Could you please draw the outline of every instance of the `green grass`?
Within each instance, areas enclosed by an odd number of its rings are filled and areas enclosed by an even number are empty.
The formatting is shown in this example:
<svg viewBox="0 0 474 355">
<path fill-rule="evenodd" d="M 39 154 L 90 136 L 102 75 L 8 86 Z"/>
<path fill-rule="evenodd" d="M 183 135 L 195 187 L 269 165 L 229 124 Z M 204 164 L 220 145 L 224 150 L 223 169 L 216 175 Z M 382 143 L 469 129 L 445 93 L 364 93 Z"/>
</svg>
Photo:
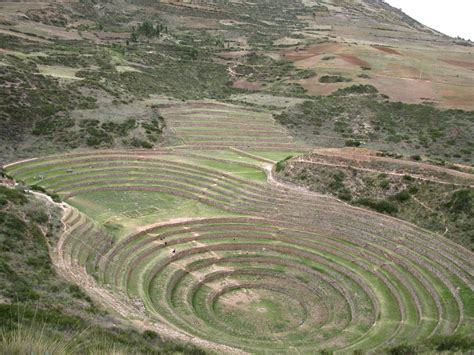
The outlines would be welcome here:
<svg viewBox="0 0 474 355">
<path fill-rule="evenodd" d="M 362 142 L 364 147 L 407 156 L 417 154 L 441 162 L 449 161 L 454 162 L 472 163 L 472 146 L 471 139 L 472 133 L 473 112 L 458 110 L 442 110 L 429 105 L 406 104 L 399 102 L 389 102 L 380 97 L 375 97 L 373 92 L 370 96 L 334 96 L 314 98 L 289 108 L 274 118 L 289 129 L 295 137 L 299 137 L 309 144 L 330 147 L 342 147 L 347 140 L 354 140 Z M 366 86 L 345 89 L 339 92 L 343 94 L 349 91 L 365 91 Z M 457 132 L 454 138 L 449 132 Z"/>
<path fill-rule="evenodd" d="M 67 201 L 79 210 L 67 220 L 67 224 L 77 221 L 63 247 L 64 253 L 85 267 L 97 281 L 119 295 L 127 295 L 138 308 L 144 307 L 149 317 L 159 317 L 165 325 L 183 330 L 199 338 L 254 352 L 279 351 L 292 347 L 299 351 L 327 349 L 336 350 L 380 350 L 392 344 L 402 344 L 408 340 L 424 341 L 439 326 L 433 334 L 454 333 L 462 306 L 465 318 L 459 325 L 459 333 L 471 330 L 470 276 L 458 266 L 468 255 L 450 244 L 441 247 L 436 239 L 427 247 L 427 240 L 433 237 L 425 232 L 372 215 L 369 219 L 359 210 L 353 210 L 331 200 L 314 200 L 291 191 L 284 192 L 271 188 L 265 180 L 258 157 L 269 159 L 285 158 L 290 153 L 252 152 L 256 158 L 228 150 L 216 156 L 208 153 L 149 156 L 139 159 L 127 153 L 79 155 L 34 161 L 7 168 L 7 173 L 61 192 L 64 196 L 71 192 L 78 193 Z M 465 211 L 465 194 L 461 193 L 452 198 L 449 208 Z M 384 191 L 395 183 L 386 175 L 374 177 L 379 190 Z M 134 186 L 141 188 L 159 187 L 177 189 L 172 193 L 120 189 Z M 339 189 L 349 174 L 328 174 L 333 187 Z M 412 200 L 391 191 L 392 203 L 405 204 Z M 111 191 L 86 192 L 93 187 L 109 187 Z M 405 184 L 419 182 L 401 176 Z M 303 307 L 309 313 L 300 320 Z M 242 305 L 246 295 L 250 296 L 248 304 Z M 458 305 L 456 299 L 457 287 L 460 293 Z M 45 180 L 32 179 L 41 174 Z M 183 192 L 187 198 L 174 195 Z M 236 176 L 223 178 L 223 173 Z M 76 185 L 83 180 L 87 186 Z M 115 175 L 123 170 L 124 176 Z"/>
<path fill-rule="evenodd" d="M 0 296 L 3 301 L 0 305 L 0 352 L 9 354 L 38 353 L 105 354 L 112 352 L 122 354 L 153 352 L 159 351 L 165 353 L 196 353 L 201 351 L 193 347 L 175 342 L 165 341 L 154 332 L 142 333 L 116 322 L 113 329 L 108 313 L 97 305 L 80 287 L 65 281 L 57 275 L 50 258 L 48 246 L 55 243 L 61 230 L 60 215 L 58 208 L 48 205 L 44 201 L 15 189 L 0 186 L 0 261 Z"/>
<path fill-rule="evenodd" d="M 90 216 L 97 222 L 103 225 L 113 233 L 118 236 L 124 236 L 139 226 L 156 223 L 177 218 L 191 218 L 208 217 L 224 215 L 231 215 L 231 214 L 198 202 L 163 193 L 153 192 L 131 191 L 97 191 L 99 192 L 85 193 L 68 200 L 68 203 Z M 138 209 L 141 206 L 154 207 L 158 208 L 156 212 L 142 217 L 134 218 L 128 218 L 124 213 Z"/>
<path fill-rule="evenodd" d="M 265 182 L 267 178 L 265 173 L 260 169 L 243 166 L 236 163 L 227 163 L 216 161 L 208 160 L 208 161 L 202 159 L 201 164 L 211 168 L 229 173 L 235 176 L 244 178 L 245 179 L 253 180 L 259 182 Z"/>
</svg>

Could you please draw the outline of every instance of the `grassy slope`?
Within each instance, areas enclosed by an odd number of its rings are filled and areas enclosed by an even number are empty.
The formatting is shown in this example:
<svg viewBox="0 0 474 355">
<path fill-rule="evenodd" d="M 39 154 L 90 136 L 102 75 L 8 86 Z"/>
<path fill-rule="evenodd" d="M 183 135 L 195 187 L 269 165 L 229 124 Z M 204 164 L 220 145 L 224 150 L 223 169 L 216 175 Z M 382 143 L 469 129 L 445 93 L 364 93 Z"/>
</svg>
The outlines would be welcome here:
<svg viewBox="0 0 474 355">
<path fill-rule="evenodd" d="M 16 353 L 35 352 L 40 353 L 57 351 L 61 353 L 109 353 L 113 351 L 124 354 L 135 353 L 178 353 L 197 354 L 203 352 L 193 347 L 162 340 L 158 334 L 151 332 L 141 333 L 135 330 L 117 325 L 113 318 L 103 310 L 96 307 L 92 301 L 79 287 L 61 280 L 54 271 L 48 252 L 48 245 L 54 245 L 56 236 L 62 227 L 59 218 L 59 211 L 33 196 L 0 185 L 0 353 Z"/>
<path fill-rule="evenodd" d="M 173 27 L 173 31 L 160 39 L 142 37 L 138 42 L 126 44 L 124 40 L 102 42 L 97 45 L 88 41 L 55 41 L 51 44 L 32 43 L 12 36 L 0 35 L 2 46 L 10 52 L 0 56 L 3 83 L 18 82 L 19 86 L 8 86 L 7 99 L 2 104 L 3 119 L 0 124 L 4 144 L 0 146 L 1 160 L 9 160 L 78 148 L 149 147 L 169 143 L 166 129 L 162 123 L 156 103 L 143 103 L 149 94 L 160 94 L 179 99 L 213 98 L 222 100 L 240 91 L 232 88 L 227 68 L 229 64 L 216 59 L 216 52 L 241 48 L 233 40 L 243 35 L 248 41 L 249 49 L 274 51 L 279 49 L 271 42 L 302 26 L 295 21 L 295 14 L 308 15 L 297 3 L 289 12 L 280 9 L 289 7 L 287 1 L 274 1 L 270 8 L 262 1 L 243 11 L 236 4 L 228 7 L 231 17 L 246 22 L 243 26 L 231 26 L 224 37 L 213 29 L 195 29 L 173 21 L 182 15 L 196 16 L 199 22 L 227 18 L 223 13 L 159 5 L 160 14 L 153 12 L 152 18 Z M 295 136 L 300 136 L 312 144 L 341 147 L 347 141 L 362 141 L 370 147 L 408 155 L 419 154 L 435 159 L 472 163 L 472 114 L 458 111 L 440 111 L 425 105 L 409 105 L 390 103 L 368 97 L 343 97 L 313 98 L 306 95 L 301 85 L 290 82 L 313 77 L 315 72 L 309 69 L 297 70 L 289 62 L 273 59 L 261 54 L 254 54 L 240 59 L 235 71 L 245 80 L 262 82 L 264 92 L 291 97 L 302 97 L 311 100 L 278 116 L 280 121 L 292 129 Z M 197 216 L 216 215 L 216 211 L 196 203 L 184 203 L 181 199 L 157 194 L 122 194 L 108 192 L 80 196 L 70 201 L 78 208 L 93 214 L 101 224 L 115 215 L 106 226 L 117 235 L 122 235 L 138 225 L 148 223 L 158 217 L 182 216 L 190 211 Z M 105 340 L 98 346 L 106 349 L 110 341 L 144 351 L 162 344 L 157 338 L 145 339 L 136 332 L 118 329 L 108 330 L 94 326 L 80 339 L 101 337 Z M 86 5 L 80 10 L 85 17 L 95 22 L 95 27 L 109 31 L 130 31 L 129 20 L 141 21 L 150 16 L 145 9 L 139 9 L 130 16 L 111 11 L 112 6 L 104 8 L 101 15 L 95 13 L 92 6 Z M 412 201 L 396 202 L 405 214 L 444 231 L 439 211 L 426 218 L 426 212 Z M 76 297 L 60 282 L 59 289 L 64 290 L 67 302 L 80 303 L 73 317 L 74 322 L 84 316 L 88 319 L 80 325 L 86 327 L 90 319 L 105 317 L 100 311 L 88 311 L 89 301 L 82 301 L 83 294 Z M 52 336 L 66 337 L 72 332 L 53 319 L 56 311 L 43 306 L 44 297 L 40 297 L 40 322 L 47 322 L 47 330 Z M 261 171 L 208 160 L 204 165 L 263 182 L 265 177 Z M 422 199 L 426 197 L 431 205 L 442 205 L 442 215 L 458 204 L 455 199 L 449 207 L 435 196 L 448 191 L 431 186 L 418 186 Z M 388 190 L 361 188 L 360 194 L 374 193 L 374 198 L 395 194 L 402 185 L 399 181 L 390 181 L 391 186 Z M 137 218 L 125 218 L 121 213 L 142 209 L 142 204 L 156 206 L 159 212 Z M 267 153 L 270 159 L 281 159 L 290 153 Z M 385 177 L 372 176 L 366 179 L 378 186 Z M 105 115 L 100 109 L 122 111 L 118 114 Z M 20 303 L 22 308 L 31 309 L 28 298 Z M 32 267 L 20 265 L 18 269 L 33 273 Z M 34 317 L 25 311 L 26 325 Z M 324 32 L 317 40 L 329 40 Z M 24 286 L 26 291 L 38 292 L 35 288 Z M 446 116 L 450 117 L 449 128 L 444 123 Z M 330 170 L 326 175 L 329 180 L 334 176 Z M 278 21 L 272 25 L 261 20 Z M 41 250 L 30 250 L 28 256 Z M 54 305 L 63 305 L 61 298 Z M 161 13 L 171 17 L 161 18 Z M 58 314 L 63 317 L 63 308 Z"/>
</svg>

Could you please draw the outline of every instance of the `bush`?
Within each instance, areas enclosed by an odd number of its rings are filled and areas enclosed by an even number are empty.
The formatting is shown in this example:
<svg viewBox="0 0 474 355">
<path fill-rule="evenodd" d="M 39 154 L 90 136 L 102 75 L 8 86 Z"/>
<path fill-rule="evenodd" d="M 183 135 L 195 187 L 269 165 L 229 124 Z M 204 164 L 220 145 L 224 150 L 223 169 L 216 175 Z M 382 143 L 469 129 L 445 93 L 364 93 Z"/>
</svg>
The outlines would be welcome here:
<svg viewBox="0 0 474 355">
<path fill-rule="evenodd" d="M 439 336 L 431 340 L 435 350 L 442 352 L 443 351 L 449 351 L 453 352 L 458 351 L 469 351 L 474 349 L 474 339 L 460 335 L 453 335 L 449 336 Z"/>
<path fill-rule="evenodd" d="M 409 193 L 413 195 L 419 192 L 419 188 L 416 186 L 411 186 L 408 190 Z"/>
<path fill-rule="evenodd" d="M 388 349 L 388 354 L 393 355 L 415 355 L 418 353 L 416 347 L 412 345 L 408 345 L 405 344 L 401 345 Z"/>
<path fill-rule="evenodd" d="M 8 201 L 12 202 L 12 203 L 21 205 L 26 203 L 27 201 L 27 197 L 26 197 L 24 192 L 20 190 L 8 188 L 8 187 L 0 185 L 0 207 Z"/>
<path fill-rule="evenodd" d="M 357 147 L 361 146 L 361 142 L 357 140 L 354 140 L 350 139 L 352 140 L 348 140 L 345 142 L 345 146 L 348 147 Z"/>
<path fill-rule="evenodd" d="M 46 193 L 46 190 L 42 187 L 41 186 L 34 184 L 36 185 L 32 185 L 30 186 L 31 190 L 39 192 Z"/>
<path fill-rule="evenodd" d="M 288 156 L 284 159 L 278 162 L 277 163 L 275 167 L 275 171 L 278 173 L 282 171 L 284 169 L 285 165 L 284 163 L 294 157 L 291 155 L 289 156 Z"/>
<path fill-rule="evenodd" d="M 467 215 L 472 215 L 474 212 L 474 190 L 468 189 L 465 189 L 454 192 L 450 200 L 446 205 L 449 209 L 451 213 L 456 214 L 461 214 L 463 213 Z"/>
<path fill-rule="evenodd" d="M 348 82 L 352 81 L 352 79 L 337 75 L 324 75 L 326 76 L 322 76 L 319 80 L 319 82 L 324 83 L 333 83 Z"/>
<path fill-rule="evenodd" d="M 377 88 L 371 85 L 364 85 L 360 84 L 362 85 L 353 85 L 349 87 L 339 89 L 332 94 L 334 96 L 342 96 L 350 94 L 377 94 L 378 92 Z"/>
<path fill-rule="evenodd" d="M 377 200 L 369 198 L 364 198 L 357 200 L 356 203 L 363 206 L 368 207 L 380 213 L 393 214 L 398 213 L 398 209 L 395 205 L 388 201 L 384 200 Z"/>
<path fill-rule="evenodd" d="M 384 189 L 388 189 L 390 186 L 390 181 L 386 179 L 385 179 L 383 180 L 379 183 L 379 186 Z"/>
<path fill-rule="evenodd" d="M 327 61 L 335 59 L 337 57 L 330 55 L 326 56 L 325 55 L 322 59 L 323 61 Z"/>
<path fill-rule="evenodd" d="M 352 194 L 350 190 L 346 188 L 342 188 L 338 193 L 338 198 L 344 201 L 348 201 L 348 202 L 352 200 Z"/>
<path fill-rule="evenodd" d="M 405 191 L 400 192 L 393 195 L 390 198 L 399 202 L 404 202 L 408 201 L 411 197 L 411 196 L 409 192 L 405 190 Z"/>
<path fill-rule="evenodd" d="M 156 332 L 149 330 L 145 330 L 142 335 L 143 335 L 144 338 L 148 340 L 152 340 L 158 338 L 158 334 Z"/>
</svg>

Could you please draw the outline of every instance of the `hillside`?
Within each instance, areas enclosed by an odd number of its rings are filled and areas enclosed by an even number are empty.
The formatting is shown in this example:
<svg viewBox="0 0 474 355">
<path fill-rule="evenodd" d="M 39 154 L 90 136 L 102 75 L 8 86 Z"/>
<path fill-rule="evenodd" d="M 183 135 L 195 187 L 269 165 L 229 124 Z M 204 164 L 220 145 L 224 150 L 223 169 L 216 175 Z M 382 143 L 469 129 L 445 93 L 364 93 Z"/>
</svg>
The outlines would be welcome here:
<svg viewBox="0 0 474 355">
<path fill-rule="evenodd" d="M 446 352 L 468 353 L 474 349 L 474 234 L 474 43 L 448 37 L 427 27 L 381 0 L 214 0 L 110 1 L 75 0 L 52 2 L 0 2 L 0 285 L 0 352 L 97 353 L 194 353 L 353 353 L 408 354 Z"/>
<path fill-rule="evenodd" d="M 441 108 L 473 109 L 473 50 L 469 43 L 461 43 L 428 29 L 380 1 L 274 2 L 217 2 L 182 3 L 173 1 L 157 3 L 84 2 L 46 3 L 13 2 L 1 3 L 0 40 L 0 78 L 3 89 L 0 151 L 3 162 L 18 158 L 79 148 L 150 147 L 173 144 L 175 140 L 160 118 L 159 107 L 171 100 L 209 98 L 278 108 L 285 100 L 289 106 L 297 99 L 329 94 L 339 89 L 358 84 L 372 85 L 392 101 L 433 106 Z"/>
</svg>

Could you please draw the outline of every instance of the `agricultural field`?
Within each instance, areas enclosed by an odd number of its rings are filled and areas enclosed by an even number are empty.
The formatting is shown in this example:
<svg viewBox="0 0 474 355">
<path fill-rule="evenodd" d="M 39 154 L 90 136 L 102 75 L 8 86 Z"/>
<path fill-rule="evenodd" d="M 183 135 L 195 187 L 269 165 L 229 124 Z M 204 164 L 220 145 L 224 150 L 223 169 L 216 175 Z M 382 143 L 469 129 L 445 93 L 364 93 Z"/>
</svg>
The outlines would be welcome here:
<svg viewBox="0 0 474 355">
<path fill-rule="evenodd" d="M 367 0 L 143 1 L 80 1 L 60 2 L 0 2 L 0 353 L 229 354 L 431 354 L 439 352 L 468 353 L 474 351 L 474 142 L 474 43 L 452 38 L 427 27 L 382 1 Z"/>
<path fill-rule="evenodd" d="M 127 318 L 142 322 L 155 331 L 217 351 L 283 352 L 289 349 L 300 352 L 323 350 L 347 351 L 384 349 L 401 343 L 423 341 L 428 338 L 452 334 L 471 334 L 474 326 L 472 253 L 443 237 L 399 220 L 346 205 L 332 197 L 309 192 L 274 180 L 270 157 L 281 157 L 289 153 L 221 151 L 209 165 L 209 152 L 194 153 L 181 148 L 176 151 L 108 151 L 52 156 L 6 166 L 6 172 L 21 183 L 45 190 L 55 198 L 63 200 L 65 230 L 53 254 L 61 273 L 88 290 L 93 298 Z M 248 173 L 249 169 L 268 173 L 266 181 Z M 138 207 L 147 208 L 146 213 L 140 214 Z M 236 166 L 240 166 L 247 174 L 240 174 Z"/>
</svg>

